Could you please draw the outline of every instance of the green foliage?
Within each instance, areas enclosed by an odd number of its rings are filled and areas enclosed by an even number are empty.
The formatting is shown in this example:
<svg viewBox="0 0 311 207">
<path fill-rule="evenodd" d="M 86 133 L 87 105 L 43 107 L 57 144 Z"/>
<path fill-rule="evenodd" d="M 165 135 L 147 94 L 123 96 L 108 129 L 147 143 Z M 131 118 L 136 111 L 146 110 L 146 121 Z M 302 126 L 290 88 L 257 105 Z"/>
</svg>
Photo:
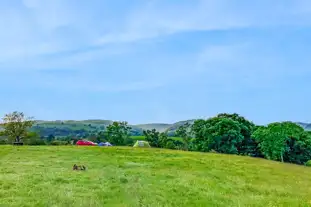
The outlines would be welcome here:
<svg viewBox="0 0 311 207">
<path fill-rule="evenodd" d="M 125 145 L 125 141 L 130 137 L 130 134 L 129 133 L 131 129 L 132 128 L 127 125 L 127 122 L 113 122 L 112 124 L 107 127 L 107 137 L 108 141 L 114 145 Z"/>
<path fill-rule="evenodd" d="M 222 113 L 217 116 L 217 117 L 222 118 L 228 118 L 234 121 L 238 122 L 239 127 L 240 129 L 240 133 L 243 137 L 243 138 L 242 142 L 238 145 L 237 150 L 238 150 L 238 154 L 244 155 L 248 155 L 256 157 L 261 157 L 261 153 L 259 151 L 258 144 L 255 139 L 254 140 L 251 136 L 252 134 L 256 128 L 255 124 L 244 118 L 244 117 L 237 114 L 236 113 L 232 114 Z"/>
<path fill-rule="evenodd" d="M 307 162 L 307 161 L 311 159 L 311 137 L 309 133 L 305 132 L 302 132 L 295 136 L 290 136 L 286 141 L 286 149 L 284 153 L 284 161 L 286 162 L 299 164 L 303 164 Z"/>
<path fill-rule="evenodd" d="M 4 139 L 0 139 L 0 145 L 4 145 L 9 144 L 6 142 L 8 141 Z"/>
<path fill-rule="evenodd" d="M 32 139 L 26 142 L 28 143 L 25 144 L 30 145 L 46 145 L 46 142 L 44 140 L 40 139 Z"/>
<path fill-rule="evenodd" d="M 151 130 L 147 130 L 143 131 L 145 138 L 146 142 L 147 140 L 151 146 L 154 147 L 166 148 L 167 140 L 168 142 L 168 137 L 167 133 L 163 132 L 161 133 L 156 130 L 157 129 L 153 129 Z"/>
<path fill-rule="evenodd" d="M 67 141 L 55 140 L 51 142 L 50 145 L 60 146 L 61 145 L 66 145 L 71 144 Z"/>
<path fill-rule="evenodd" d="M 169 140 L 166 144 L 165 148 L 170 149 L 176 149 L 176 147 L 173 140 Z"/>
<path fill-rule="evenodd" d="M 309 167 L 311 167 L 311 160 L 307 161 L 305 165 Z"/>
<path fill-rule="evenodd" d="M 297 156 L 294 158 L 288 158 L 292 155 L 299 149 L 308 151 L 309 144 L 307 144 L 308 136 L 303 135 L 304 129 L 296 124 L 291 122 L 278 122 L 269 124 L 267 127 L 260 127 L 254 132 L 252 136 L 259 142 L 259 146 L 265 158 L 278 161 L 287 161 L 298 163 Z M 284 155 L 286 155 L 286 159 L 284 160 Z M 307 154 L 303 156 L 308 156 Z"/>
<path fill-rule="evenodd" d="M 49 143 L 55 140 L 55 136 L 51 134 L 46 138 L 46 139 L 48 143 Z"/>
<path fill-rule="evenodd" d="M 208 140 L 207 139 L 209 149 L 212 149 L 218 152 L 223 153 L 234 154 L 238 154 L 238 147 L 242 142 L 244 138 L 242 134 L 241 133 L 241 129 L 238 122 L 228 118 L 215 118 L 218 119 L 216 124 L 208 128 L 207 128 L 205 133 L 207 134 Z M 213 122 L 217 120 L 209 120 Z"/>
<path fill-rule="evenodd" d="M 153 130 L 147 130 L 143 131 L 146 141 L 148 141 L 151 146 L 154 147 L 160 147 L 160 132 L 156 131 L 156 129 L 151 129 Z"/>
<path fill-rule="evenodd" d="M 212 150 L 219 152 L 233 154 L 240 154 L 254 156 L 261 156 L 258 148 L 258 144 L 255 139 L 251 137 L 251 135 L 255 129 L 255 125 L 251 122 L 247 120 L 243 117 L 237 114 L 227 114 L 223 113 L 216 116 L 207 120 L 196 120 L 192 126 L 191 129 L 195 137 L 191 146 L 191 150 L 201 151 L 206 152 Z"/>
<path fill-rule="evenodd" d="M 14 140 L 15 138 L 15 142 L 20 142 L 27 134 L 27 130 L 35 123 L 29 118 L 25 117 L 24 113 L 15 111 L 15 112 L 7 114 L 3 117 L 3 126 L 4 130 L 3 133 L 4 135 L 9 137 L 10 140 Z"/>
<path fill-rule="evenodd" d="M 42 139 L 40 137 L 38 133 L 34 132 L 27 132 L 27 134 L 24 138 L 24 143 L 27 145 L 46 145 L 46 142 Z"/>
<path fill-rule="evenodd" d="M 161 134 L 160 132 L 159 139 L 160 147 L 165 148 L 166 145 L 168 141 L 168 137 L 167 133 L 163 132 Z"/>
<path fill-rule="evenodd" d="M 124 145 L 127 146 L 133 146 L 135 142 L 136 141 L 131 138 L 132 137 L 127 137 L 126 139 L 125 137 Z"/>
<path fill-rule="evenodd" d="M 188 151 L 189 149 L 189 147 L 191 139 L 191 132 L 190 125 L 189 123 L 185 123 L 185 124 L 180 126 L 176 131 L 177 136 L 181 137 L 183 139 L 184 145 L 184 150 Z"/>
</svg>

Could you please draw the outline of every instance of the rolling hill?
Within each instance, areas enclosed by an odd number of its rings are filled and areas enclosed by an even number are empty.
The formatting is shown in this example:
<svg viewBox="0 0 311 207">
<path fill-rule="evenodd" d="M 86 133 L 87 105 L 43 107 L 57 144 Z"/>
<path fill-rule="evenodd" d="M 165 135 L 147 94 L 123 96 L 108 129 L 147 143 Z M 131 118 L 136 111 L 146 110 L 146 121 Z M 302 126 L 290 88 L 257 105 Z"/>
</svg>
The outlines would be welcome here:
<svg viewBox="0 0 311 207">
<path fill-rule="evenodd" d="M 105 128 L 114 121 L 110 120 L 105 120 L 95 119 L 93 120 L 59 120 L 51 121 L 37 120 L 35 125 L 32 127 L 32 131 L 36 131 L 42 136 L 47 136 L 51 135 L 56 136 L 80 136 L 89 135 L 105 129 Z M 164 123 L 152 123 L 133 125 L 128 125 L 132 128 L 131 132 L 131 136 L 139 136 L 143 135 L 143 130 L 150 130 L 155 129 L 160 132 L 167 132 L 169 136 L 175 136 L 175 133 L 179 126 L 181 126 L 187 123 L 193 124 L 195 119 L 190 120 L 180 121 L 172 124 Z M 311 123 L 296 122 L 306 130 L 311 130 Z M 1 131 L 1 125 L 0 128 Z"/>
<path fill-rule="evenodd" d="M 62 120 L 50 121 L 38 120 L 32 128 L 33 131 L 37 131 L 41 136 L 47 136 L 51 135 L 56 136 L 68 136 L 72 135 L 77 136 L 82 136 L 91 134 L 105 129 L 105 128 L 114 121 L 110 120 L 82 120 L 78 121 L 72 120 Z M 171 124 L 161 123 L 142 124 L 136 125 L 128 125 L 132 128 L 131 133 L 132 136 L 139 136 L 143 135 L 143 130 L 148 130 L 155 129 L 161 132 L 168 132 L 169 136 L 174 136 L 174 133 L 177 128 L 187 122 L 193 123 L 194 120 L 187 121 L 183 121 Z"/>
</svg>

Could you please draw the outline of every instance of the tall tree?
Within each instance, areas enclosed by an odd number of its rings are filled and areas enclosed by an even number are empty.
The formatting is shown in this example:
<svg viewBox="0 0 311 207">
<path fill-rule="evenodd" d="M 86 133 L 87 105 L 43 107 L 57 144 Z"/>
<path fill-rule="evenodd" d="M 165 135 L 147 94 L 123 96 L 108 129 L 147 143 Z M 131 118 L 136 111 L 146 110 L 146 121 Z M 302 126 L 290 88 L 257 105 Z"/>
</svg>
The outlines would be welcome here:
<svg viewBox="0 0 311 207">
<path fill-rule="evenodd" d="M 275 160 L 284 162 L 284 155 L 287 149 L 287 144 L 291 138 L 296 138 L 300 137 L 303 132 L 304 134 L 304 129 L 294 123 L 290 122 L 275 122 L 277 123 L 272 123 L 270 124 L 266 127 L 261 127 L 256 130 L 253 134 L 252 136 L 259 142 L 259 146 L 262 152 L 267 159 Z"/>
<path fill-rule="evenodd" d="M 176 131 L 177 136 L 181 137 L 183 140 L 184 146 L 184 150 L 188 151 L 189 150 L 189 146 L 191 139 L 190 128 L 190 124 L 188 123 L 185 124 L 179 127 Z"/>
<path fill-rule="evenodd" d="M 127 122 L 114 122 L 111 124 L 106 128 L 107 132 L 107 137 L 109 141 L 110 142 L 115 145 L 124 145 L 127 138 L 128 139 L 130 135 L 130 133 L 131 127 L 129 127 Z"/>
<path fill-rule="evenodd" d="M 163 132 L 161 132 L 159 136 L 159 143 L 161 148 L 165 148 L 167 144 L 168 140 L 168 136 L 167 133 Z"/>
<path fill-rule="evenodd" d="M 160 147 L 160 132 L 159 132 L 155 129 L 151 129 L 153 130 L 144 130 L 143 133 L 145 137 L 146 141 L 148 141 L 151 146 L 154 147 Z"/>
<path fill-rule="evenodd" d="M 9 137 L 9 139 L 15 139 L 15 142 L 20 143 L 25 136 L 27 136 L 27 130 L 33 126 L 34 122 L 30 117 L 26 117 L 23 112 L 18 112 L 16 111 L 5 115 L 3 118 L 3 126 L 4 130 L 3 134 Z"/>
</svg>

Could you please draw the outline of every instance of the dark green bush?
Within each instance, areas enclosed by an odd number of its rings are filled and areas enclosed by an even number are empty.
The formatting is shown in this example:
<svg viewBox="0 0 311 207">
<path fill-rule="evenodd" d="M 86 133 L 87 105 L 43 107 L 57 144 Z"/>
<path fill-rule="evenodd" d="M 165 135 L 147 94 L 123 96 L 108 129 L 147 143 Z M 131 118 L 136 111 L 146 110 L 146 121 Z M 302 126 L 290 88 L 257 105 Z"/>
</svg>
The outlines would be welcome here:
<svg viewBox="0 0 311 207">
<path fill-rule="evenodd" d="M 57 145 L 55 146 L 62 145 L 67 145 L 70 143 L 67 141 L 55 140 L 51 142 L 50 145 Z"/>
<path fill-rule="evenodd" d="M 125 146 L 133 146 L 134 144 L 134 139 L 130 138 L 125 138 L 124 142 L 125 144 Z"/>
<path fill-rule="evenodd" d="M 164 148 L 171 149 L 175 149 L 176 147 L 173 141 L 171 140 L 170 140 L 166 143 L 166 147 Z"/>
<path fill-rule="evenodd" d="M 307 161 L 305 165 L 309 167 L 311 167 L 311 160 Z"/>
<path fill-rule="evenodd" d="M 45 141 L 41 139 L 32 139 L 30 140 L 26 140 L 28 141 L 24 143 L 27 145 L 46 145 Z"/>
<path fill-rule="evenodd" d="M 4 139 L 0 139 L 0 145 L 4 145 L 8 144 L 6 140 Z"/>
</svg>

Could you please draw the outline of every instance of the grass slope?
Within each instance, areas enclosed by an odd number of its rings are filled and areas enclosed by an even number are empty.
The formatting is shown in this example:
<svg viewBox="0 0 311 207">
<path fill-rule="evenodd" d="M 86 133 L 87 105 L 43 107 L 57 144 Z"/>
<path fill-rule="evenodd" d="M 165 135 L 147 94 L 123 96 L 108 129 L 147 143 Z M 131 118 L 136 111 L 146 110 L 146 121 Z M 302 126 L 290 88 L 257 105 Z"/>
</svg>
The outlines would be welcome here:
<svg viewBox="0 0 311 207">
<path fill-rule="evenodd" d="M 25 146 L 21 147 L 5 146 L 0 146 L 0 206 L 110 206 L 151 206 L 155 207 L 184 206 L 300 206 L 311 206 L 311 169 L 306 167 L 280 163 L 247 157 L 202 153 L 185 152 L 156 149 L 110 148 L 67 146 L 56 147 L 48 146 Z M 78 172 L 71 169 L 74 163 L 87 165 L 88 170 Z"/>
</svg>

